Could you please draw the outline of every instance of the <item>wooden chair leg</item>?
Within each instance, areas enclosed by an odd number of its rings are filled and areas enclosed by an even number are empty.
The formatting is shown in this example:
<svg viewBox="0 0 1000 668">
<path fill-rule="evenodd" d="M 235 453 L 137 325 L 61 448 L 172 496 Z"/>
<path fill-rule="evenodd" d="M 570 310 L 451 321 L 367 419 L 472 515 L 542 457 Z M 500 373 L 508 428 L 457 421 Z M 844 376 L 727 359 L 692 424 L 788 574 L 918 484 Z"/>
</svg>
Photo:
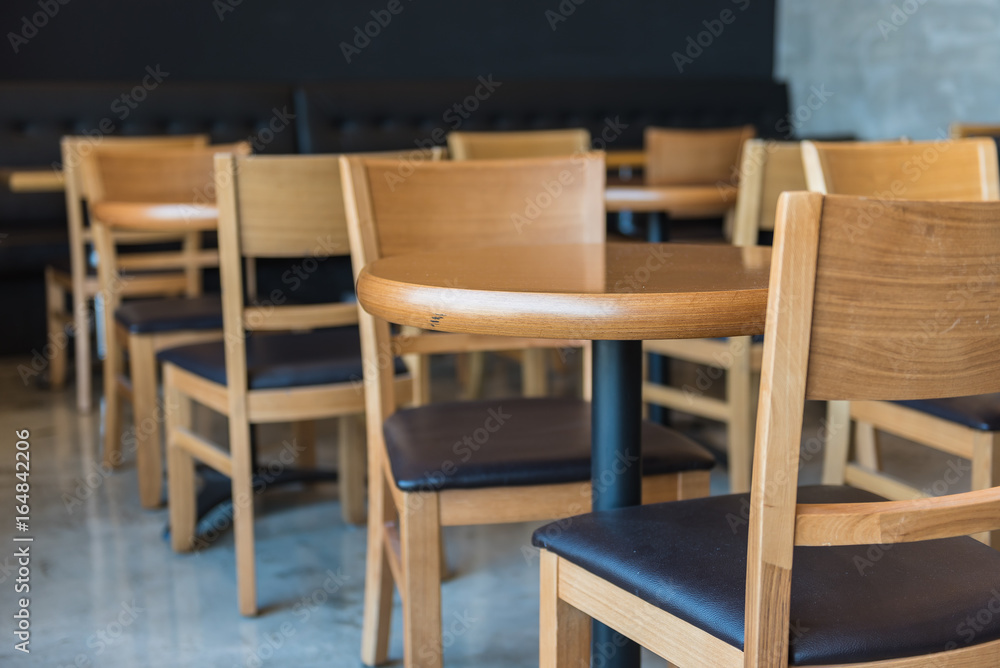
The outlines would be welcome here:
<svg viewBox="0 0 1000 668">
<path fill-rule="evenodd" d="M 52 349 L 52 356 L 49 362 L 49 381 L 51 389 L 57 390 L 65 387 L 67 358 L 67 343 L 64 329 L 66 310 L 65 303 L 66 295 L 64 289 L 55 280 L 53 267 L 47 267 L 45 271 L 45 280 L 47 323 L 48 342 Z"/>
<path fill-rule="evenodd" d="M 250 430 L 250 426 L 245 420 L 245 416 L 230 415 L 230 454 L 232 465 L 233 528 L 236 557 L 236 572 L 239 613 L 245 616 L 255 616 L 258 611 L 257 602 L 254 541 L 254 498 Z"/>
<path fill-rule="evenodd" d="M 292 423 L 293 438 L 296 448 L 303 448 L 297 451 L 297 464 L 303 468 L 316 468 L 316 420 L 309 420 Z"/>
<path fill-rule="evenodd" d="M 467 366 L 466 383 L 464 393 L 464 398 L 468 400 L 474 400 L 482 397 L 484 387 L 485 369 L 485 352 L 473 352 L 462 355 L 466 360 Z"/>
<path fill-rule="evenodd" d="M 193 457 L 178 444 L 176 436 L 178 428 L 189 428 L 191 417 L 191 400 L 174 386 L 171 369 L 168 365 L 164 372 L 164 390 L 166 407 L 166 433 L 167 467 L 171 545 L 175 552 L 188 552 L 194 545 L 196 527 L 196 504 L 195 463 Z"/>
<path fill-rule="evenodd" d="M 560 599 L 558 595 L 558 569 L 559 559 L 555 554 L 543 549 L 540 555 L 540 668 L 590 668 L 590 650 L 591 620 L 589 616 Z"/>
<path fill-rule="evenodd" d="M 430 359 L 428 355 L 413 354 L 404 356 L 404 360 L 413 378 L 413 387 L 410 405 L 415 407 L 430 404 L 431 390 Z M 423 331 L 418 327 L 404 326 L 401 331 L 403 336 L 417 336 Z"/>
<path fill-rule="evenodd" d="M 77 406 L 80 413 L 89 413 L 92 408 L 91 344 L 90 335 L 90 323 L 88 301 L 81 288 L 73 291 L 73 309 L 75 348 Z"/>
<path fill-rule="evenodd" d="M 754 429 L 754 407 L 752 403 L 752 379 L 750 359 L 751 342 L 750 337 L 735 337 L 730 340 L 729 350 L 733 359 L 726 371 L 726 390 L 730 413 L 727 426 L 730 487 L 731 493 L 742 493 L 750 491 Z"/>
<path fill-rule="evenodd" d="M 546 355 L 546 349 L 526 349 L 523 354 L 522 373 L 522 392 L 525 397 L 542 397 L 548 395 L 548 385 Z"/>
<path fill-rule="evenodd" d="M 109 344 L 103 363 L 104 420 L 103 459 L 105 466 L 116 469 L 123 461 L 121 450 L 122 424 L 121 405 L 121 394 L 118 383 L 118 378 L 122 372 L 123 362 L 122 352 L 112 335 L 108 335 Z"/>
<path fill-rule="evenodd" d="M 865 422 L 856 422 L 855 442 L 856 458 L 859 465 L 872 471 L 882 471 L 880 450 L 877 433 L 873 424 Z"/>
<path fill-rule="evenodd" d="M 1000 484 L 1000 432 L 978 432 L 973 437 L 973 456 L 971 464 L 972 472 L 971 487 L 972 491 L 986 489 Z M 973 537 L 1000 550 L 1000 531 L 977 533 Z"/>
<path fill-rule="evenodd" d="M 136 465 L 138 478 L 140 502 L 144 508 L 156 508 L 162 504 L 163 456 L 160 434 L 160 425 L 157 419 L 156 409 L 157 391 L 157 370 L 156 353 L 151 339 L 147 336 L 130 335 L 128 342 L 130 358 L 130 371 L 132 383 L 132 398 L 136 444 Z"/>
<path fill-rule="evenodd" d="M 822 483 L 826 485 L 843 485 L 845 481 L 846 469 L 850 440 L 850 403 L 846 401 L 830 401 L 827 405 L 827 420 Z"/>
<path fill-rule="evenodd" d="M 360 525 L 365 522 L 366 512 L 365 507 L 366 449 L 364 415 L 348 415 L 339 418 L 338 475 L 342 517 L 346 523 Z"/>
<path fill-rule="evenodd" d="M 401 562 L 405 592 L 402 597 L 403 602 L 404 664 L 407 668 L 441 668 L 443 660 L 440 570 L 441 566 L 439 496 L 432 492 L 403 494 L 403 507 L 399 509 L 400 525 Z"/>
<path fill-rule="evenodd" d="M 387 526 L 394 520 L 393 503 L 382 469 L 369 461 L 369 494 L 368 529 L 361 657 L 364 664 L 374 666 L 385 663 L 388 657 L 388 648 L 393 599 L 393 579 L 386 552 L 393 547 L 387 539 Z"/>
</svg>

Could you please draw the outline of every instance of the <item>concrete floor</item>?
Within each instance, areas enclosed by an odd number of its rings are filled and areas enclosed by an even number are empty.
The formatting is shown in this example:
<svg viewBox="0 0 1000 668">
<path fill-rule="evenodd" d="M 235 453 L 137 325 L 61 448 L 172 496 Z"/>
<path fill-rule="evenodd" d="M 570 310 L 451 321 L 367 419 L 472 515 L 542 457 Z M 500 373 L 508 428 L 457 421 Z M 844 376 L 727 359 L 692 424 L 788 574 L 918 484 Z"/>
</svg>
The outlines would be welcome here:
<svg viewBox="0 0 1000 668">
<path fill-rule="evenodd" d="M 174 555 L 163 536 L 167 512 L 139 509 L 133 462 L 108 475 L 98 468 L 100 413 L 82 416 L 74 410 L 72 390 L 53 392 L 20 381 L 15 358 L 0 362 L 0 497 L 13 506 L 15 430 L 29 429 L 31 446 L 30 531 L 19 536 L 33 536 L 30 583 L 31 654 L 14 651 L 12 616 L 17 607 L 15 551 L 13 517 L 2 523 L 0 560 L 0 666 L 136 668 L 295 666 L 301 668 L 358 667 L 366 530 L 342 523 L 335 484 L 268 492 L 259 500 L 256 527 L 260 616 L 249 620 L 237 614 L 232 533 L 224 530 L 205 548 L 192 554 Z M 446 533 L 449 565 L 453 574 L 443 587 L 445 665 L 507 668 L 537 665 L 537 560 L 529 538 L 535 525 L 449 528 Z M 930 485 L 948 470 L 948 460 L 890 442 L 885 451 L 888 468 L 900 466 Z M 335 424 L 320 425 L 320 464 L 335 463 Z M 517 380 L 501 360 L 493 364 L 488 393 L 501 393 Z M 819 481 L 822 453 L 806 460 L 801 476 L 804 484 Z M 806 440 L 817 434 L 822 408 L 810 405 L 804 430 Z M 395 614 L 390 655 L 399 663 L 401 648 L 400 617 Z M 278 444 L 290 435 L 278 427 L 266 430 L 264 442 Z M 714 473 L 713 492 L 727 489 L 724 470 Z M 224 432 L 219 416 L 202 416 L 214 433 Z M 708 441 L 722 442 L 721 429 L 711 427 L 701 432 Z M 455 388 L 442 380 L 434 388 L 445 396 Z M 663 666 L 659 659 L 647 655 L 644 666 Z"/>
</svg>

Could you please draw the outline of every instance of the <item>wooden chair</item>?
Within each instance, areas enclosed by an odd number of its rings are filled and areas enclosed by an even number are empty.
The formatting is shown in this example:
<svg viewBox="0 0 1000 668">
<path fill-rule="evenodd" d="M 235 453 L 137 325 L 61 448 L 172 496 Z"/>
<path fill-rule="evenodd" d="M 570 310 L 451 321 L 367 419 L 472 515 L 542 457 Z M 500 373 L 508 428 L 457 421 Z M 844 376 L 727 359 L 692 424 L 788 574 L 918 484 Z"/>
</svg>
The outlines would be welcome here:
<svg viewBox="0 0 1000 668">
<path fill-rule="evenodd" d="M 726 425 L 727 433 L 730 489 L 734 492 L 744 492 L 750 489 L 755 399 L 754 376 L 759 373 L 763 348 L 763 337 L 744 336 L 719 339 L 644 341 L 644 351 L 705 366 L 709 369 L 702 378 L 712 383 L 724 374 L 725 394 L 721 399 L 705 395 L 705 383 L 676 387 L 645 379 L 643 386 L 643 402 L 719 421 Z M 742 154 L 740 186 L 736 206 L 732 242 L 738 246 L 756 246 L 760 230 L 773 230 L 778 197 L 784 191 L 806 189 L 799 143 L 751 139 L 746 141 Z"/>
<path fill-rule="evenodd" d="M 1000 124 L 990 124 L 972 123 L 956 122 L 951 124 L 950 129 L 950 136 L 955 139 L 960 139 L 974 137 L 1000 137 Z"/>
<path fill-rule="evenodd" d="M 884 202 L 883 224 L 871 227 L 861 244 L 850 239 L 850 228 L 870 209 L 872 199 L 789 192 L 780 201 L 769 294 L 752 494 L 721 496 L 583 515 L 536 531 L 533 538 L 541 553 L 541 667 L 589 665 L 589 617 L 608 624 L 677 666 L 764 668 L 793 665 L 855 666 L 859 668 L 975 667 L 1000 665 L 1000 617 L 993 612 L 1000 579 L 1000 554 L 965 535 L 1000 528 L 1000 487 L 934 499 L 887 502 L 866 491 L 834 486 L 797 488 L 804 400 L 889 400 L 1000 391 L 1000 336 L 982 314 L 1000 309 L 996 277 L 1000 272 L 1000 205 L 989 203 Z M 931 314 L 944 310 L 956 326 L 917 350 L 907 344 Z M 990 279 L 963 302 L 948 299 L 983 267 Z"/>
<path fill-rule="evenodd" d="M 648 127 L 645 131 L 644 142 L 646 155 L 645 178 L 646 185 L 714 185 L 720 182 L 731 184 L 741 163 L 741 151 L 746 141 L 756 135 L 754 126 L 746 125 L 741 127 L 701 129 Z"/>
<path fill-rule="evenodd" d="M 502 523 L 562 517 L 590 506 L 590 432 L 589 401 L 548 397 L 442 403 L 397 411 L 389 359 L 398 354 L 580 345 L 569 341 L 486 337 L 435 332 L 391 337 L 389 323 L 362 312 L 360 316 L 365 372 L 369 465 L 369 523 L 362 659 L 369 666 L 386 662 L 394 582 L 402 598 L 405 666 L 440 666 L 442 661 L 441 574 L 441 526 Z M 448 246 L 462 248 L 498 244 L 528 245 L 604 241 L 605 232 L 603 200 L 604 166 L 602 153 L 574 157 L 418 164 L 404 184 L 388 185 L 383 174 L 396 173 L 398 162 L 344 157 L 342 173 L 355 272 L 376 259 Z M 644 500 L 706 495 L 712 458 L 704 449 L 670 430 L 647 422 L 644 426 L 645 460 Z M 562 184 L 563 192 L 526 225 L 518 226 L 511 218 L 552 179 Z M 475 433 L 474 452 L 452 452 L 453 444 Z M 541 462 L 535 453 L 543 448 L 550 454 Z M 490 432 L 482 443 L 477 431 Z"/>
<path fill-rule="evenodd" d="M 823 481 L 829 484 L 846 483 L 897 500 L 927 496 L 927 492 L 882 471 L 876 432 L 888 432 L 947 453 L 972 460 L 971 489 L 984 489 L 999 483 L 994 462 L 1000 460 L 1000 397 L 963 397 L 938 400 L 923 400 L 899 403 L 875 401 L 830 404 Z M 996 200 L 1000 197 L 996 145 L 991 139 L 969 139 L 939 142 L 893 143 L 803 143 L 803 158 L 810 190 L 824 193 L 866 195 L 875 198 L 867 214 L 847 230 L 860 244 L 874 228 L 883 224 L 880 206 L 891 199 Z M 910 345 L 921 349 L 923 337 L 934 335 L 951 325 L 931 319 Z M 850 420 L 855 420 L 855 460 L 849 462 Z"/>
<path fill-rule="evenodd" d="M 570 156 L 581 154 L 590 150 L 591 138 L 589 130 L 582 129 L 567 129 L 512 132 L 450 132 L 447 138 L 449 153 L 453 160 L 521 158 Z M 514 354 L 522 360 L 522 383 L 525 396 L 545 396 L 548 392 L 547 367 L 544 350 L 535 348 L 522 351 L 505 351 Z M 485 354 L 478 352 L 467 355 L 469 365 L 466 398 L 479 398 L 482 394 Z"/>
<path fill-rule="evenodd" d="M 201 232 L 215 229 L 217 216 L 213 196 L 213 157 L 217 151 L 249 154 L 249 143 L 127 151 L 96 149 L 82 161 L 83 180 L 87 185 L 94 243 L 99 259 L 98 272 L 106 346 L 104 369 L 103 461 L 111 469 L 123 463 L 122 398 L 132 402 L 134 420 L 129 445 L 135 447 L 141 506 L 151 509 L 162 504 L 163 456 L 159 432 L 165 409 L 157 406 L 158 351 L 185 344 L 221 338 L 222 318 L 221 301 L 218 295 L 202 296 L 202 269 L 219 266 L 217 251 L 202 249 Z M 118 254 L 118 243 L 128 248 L 160 241 L 179 241 L 181 250 L 159 250 Z M 132 296 L 175 294 L 184 296 L 123 302 L 123 293 Z M 123 359 L 128 352 L 127 372 Z"/>
<path fill-rule="evenodd" d="M 257 296 L 253 270 L 242 275 L 243 262 L 260 258 L 301 258 L 301 271 L 308 275 L 325 259 L 349 254 L 337 155 L 255 157 L 215 156 L 215 184 L 219 214 L 219 246 L 225 340 L 164 350 L 157 356 L 164 364 L 165 401 L 173 409 L 167 413 L 168 488 L 172 547 L 179 552 L 195 547 L 195 460 L 231 478 L 239 611 L 246 616 L 257 612 L 254 542 L 254 459 L 250 439 L 251 424 L 290 422 L 295 425 L 297 441 L 312 442 L 315 419 L 340 418 L 338 477 L 343 516 L 350 523 L 364 522 L 364 462 L 362 369 L 356 303 L 296 304 L 293 284 Z M 191 431 L 190 404 L 196 402 L 229 417 L 229 451 Z M 410 383 L 401 362 L 388 365 L 400 380 L 396 391 L 406 400 Z M 302 464 L 312 464 L 313 454 L 306 449 Z"/>
<path fill-rule="evenodd" d="M 91 303 L 99 288 L 96 272 L 90 273 L 91 266 L 87 260 L 88 249 L 92 244 L 92 232 L 86 221 L 84 209 L 88 194 L 82 179 L 80 167 L 83 159 L 98 147 L 103 150 L 142 151 L 163 147 L 191 147 L 208 145 L 208 135 L 179 135 L 164 137 L 127 137 L 105 136 L 99 140 L 89 137 L 67 136 L 61 140 L 62 165 L 65 179 L 65 193 L 68 225 L 69 259 L 67 265 L 57 264 L 46 267 L 45 274 L 48 338 L 49 342 L 62 341 L 64 331 L 69 327 L 74 335 L 76 376 L 77 407 L 80 412 L 90 412 L 92 405 L 92 388 L 90 318 Z M 65 345 L 54 345 L 54 353 L 50 363 L 50 383 L 53 390 L 64 387 L 66 377 L 67 349 Z M 72 310 L 67 310 L 67 294 L 71 297 Z"/>
</svg>

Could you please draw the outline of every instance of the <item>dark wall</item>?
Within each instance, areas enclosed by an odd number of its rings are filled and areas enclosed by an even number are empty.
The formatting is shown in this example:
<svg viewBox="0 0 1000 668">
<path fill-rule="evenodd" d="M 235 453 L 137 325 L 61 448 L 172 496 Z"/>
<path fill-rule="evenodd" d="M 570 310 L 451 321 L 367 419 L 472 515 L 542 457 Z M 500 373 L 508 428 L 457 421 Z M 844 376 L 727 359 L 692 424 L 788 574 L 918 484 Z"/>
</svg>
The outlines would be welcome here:
<svg viewBox="0 0 1000 668">
<path fill-rule="evenodd" d="M 0 79 L 141 80 L 146 66 L 159 66 L 175 80 L 223 80 L 292 81 L 334 79 L 464 78 L 490 73 L 514 78 L 771 77 L 773 60 L 774 0 L 371 0 L 353 3 L 333 0 L 5 0 L 0 5 Z M 342 42 L 355 48 L 356 26 L 363 31 L 366 23 L 375 37 L 357 38 L 363 48 L 344 56 Z M 674 52 L 693 60 L 676 65 Z M 374 24 L 373 11 L 379 14 L 386 26 Z"/>
</svg>

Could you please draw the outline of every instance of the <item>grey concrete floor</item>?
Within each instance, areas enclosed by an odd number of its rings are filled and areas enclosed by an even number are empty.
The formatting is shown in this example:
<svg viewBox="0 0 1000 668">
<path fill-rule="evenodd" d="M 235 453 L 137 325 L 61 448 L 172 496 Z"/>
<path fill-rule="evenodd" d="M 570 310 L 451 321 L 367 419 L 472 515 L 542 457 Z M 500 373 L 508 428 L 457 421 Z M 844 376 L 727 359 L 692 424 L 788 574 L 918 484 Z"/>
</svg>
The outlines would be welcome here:
<svg viewBox="0 0 1000 668">
<path fill-rule="evenodd" d="M 224 530 L 206 548 L 191 554 L 174 554 L 164 538 L 166 511 L 140 509 L 133 461 L 110 474 L 99 469 L 100 414 L 79 415 L 74 408 L 72 389 L 55 393 L 21 381 L 16 366 L 25 360 L 0 359 L 0 497 L 9 506 L 0 528 L 0 666 L 135 668 L 295 666 L 301 668 L 358 667 L 366 530 L 343 523 L 334 484 L 267 492 L 258 500 L 256 530 L 260 616 L 249 620 L 237 613 L 232 533 Z M 535 525 L 516 525 L 450 528 L 445 532 L 451 577 L 443 586 L 445 665 L 507 668 L 537 665 L 537 560 L 529 539 Z M 13 519 L 15 430 L 31 431 L 30 525 L 28 533 L 16 533 Z M 887 463 L 932 484 L 948 469 L 948 460 L 890 442 L 885 449 Z M 13 616 L 20 596 L 30 596 L 31 654 L 14 651 Z M 15 536 L 31 536 L 30 593 L 16 594 Z M 508 363 L 494 361 L 487 393 L 502 393 L 517 381 Z M 335 424 L 320 425 L 320 464 L 335 463 Z M 823 454 L 817 453 L 802 466 L 802 483 L 818 482 Z M 804 433 L 806 440 L 816 435 L 823 415 L 821 406 L 809 406 Z M 400 617 L 395 614 L 390 654 L 398 663 L 401 656 Z M 291 434 L 276 426 L 264 432 L 271 451 Z M 201 421 L 216 434 L 225 433 L 221 417 L 204 414 Z M 720 467 L 713 476 L 713 492 L 726 491 L 725 472 Z M 707 441 L 723 442 L 722 430 L 710 427 L 700 432 Z M 436 380 L 435 393 L 454 393 L 453 384 Z M 644 666 L 664 666 L 656 657 L 646 656 Z"/>
</svg>

